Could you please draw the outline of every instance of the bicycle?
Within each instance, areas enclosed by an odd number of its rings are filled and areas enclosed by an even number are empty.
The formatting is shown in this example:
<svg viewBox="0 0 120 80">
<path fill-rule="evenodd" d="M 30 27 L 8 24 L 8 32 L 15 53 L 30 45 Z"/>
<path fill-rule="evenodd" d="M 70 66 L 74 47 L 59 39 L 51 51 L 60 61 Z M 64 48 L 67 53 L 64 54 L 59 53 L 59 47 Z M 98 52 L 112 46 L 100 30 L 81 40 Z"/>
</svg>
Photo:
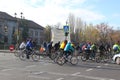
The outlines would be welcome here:
<svg viewBox="0 0 120 80">
<path fill-rule="evenodd" d="M 70 54 L 67 58 L 64 52 L 63 53 L 59 53 L 61 54 L 57 57 L 56 63 L 57 61 L 57 64 L 62 66 L 63 65 L 67 62 L 72 63 L 70 64 L 74 65 L 78 64 L 78 57 L 73 54 L 75 53 L 68 52 L 68 54 Z"/>
<path fill-rule="evenodd" d="M 86 50 L 82 52 L 81 55 L 81 60 L 85 62 L 85 61 L 90 60 L 94 61 L 94 57 L 92 57 L 92 53 L 93 55 L 92 50 Z M 95 53 L 94 52 L 94 54 L 95 54 Z"/>
<path fill-rule="evenodd" d="M 22 50 L 21 54 L 19 56 L 20 59 L 24 61 L 27 59 L 27 55 L 28 53 L 30 58 L 31 57 L 33 61 L 39 61 L 40 60 L 40 56 L 38 52 L 37 52 L 33 49 L 34 50 L 30 51 L 26 49 L 25 49 L 23 50 Z"/>
<path fill-rule="evenodd" d="M 113 56 L 111 52 L 106 51 L 102 51 L 102 53 L 99 52 L 96 56 L 95 60 L 97 63 L 104 62 L 106 63 L 112 61 L 112 56 Z"/>
</svg>

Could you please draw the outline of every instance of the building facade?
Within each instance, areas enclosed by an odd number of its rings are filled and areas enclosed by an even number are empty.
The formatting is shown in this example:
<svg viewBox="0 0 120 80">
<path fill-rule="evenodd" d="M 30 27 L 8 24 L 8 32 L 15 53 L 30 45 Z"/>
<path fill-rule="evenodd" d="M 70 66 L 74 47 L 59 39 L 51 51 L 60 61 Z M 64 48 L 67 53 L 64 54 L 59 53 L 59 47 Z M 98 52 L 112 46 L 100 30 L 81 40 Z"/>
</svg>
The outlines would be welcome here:
<svg viewBox="0 0 120 80">
<path fill-rule="evenodd" d="M 20 37 L 23 37 L 23 30 L 25 33 L 25 28 L 26 29 L 29 31 L 26 31 L 26 33 L 29 35 L 25 37 L 28 38 L 32 38 L 34 41 L 35 39 L 38 45 L 42 44 L 42 43 L 44 40 L 45 35 L 44 32 L 45 28 L 38 24 L 33 21 L 28 20 L 24 19 L 24 20 L 13 17 L 10 15 L 4 12 L 0 12 L 0 44 L 5 44 L 5 43 L 10 45 L 11 44 L 15 43 L 15 41 L 19 40 L 19 44 L 21 42 L 20 39 Z"/>
</svg>

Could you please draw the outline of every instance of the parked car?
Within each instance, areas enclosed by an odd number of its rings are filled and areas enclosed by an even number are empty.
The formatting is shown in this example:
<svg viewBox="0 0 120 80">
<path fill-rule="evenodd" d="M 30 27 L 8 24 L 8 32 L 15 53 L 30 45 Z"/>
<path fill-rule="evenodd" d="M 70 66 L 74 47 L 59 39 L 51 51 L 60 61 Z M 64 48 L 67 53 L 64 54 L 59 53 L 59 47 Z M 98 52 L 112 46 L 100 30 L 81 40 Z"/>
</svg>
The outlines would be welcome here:
<svg viewBox="0 0 120 80">
<path fill-rule="evenodd" d="M 120 52 L 119 54 L 115 54 L 113 57 L 113 60 L 115 63 L 120 65 Z"/>
</svg>

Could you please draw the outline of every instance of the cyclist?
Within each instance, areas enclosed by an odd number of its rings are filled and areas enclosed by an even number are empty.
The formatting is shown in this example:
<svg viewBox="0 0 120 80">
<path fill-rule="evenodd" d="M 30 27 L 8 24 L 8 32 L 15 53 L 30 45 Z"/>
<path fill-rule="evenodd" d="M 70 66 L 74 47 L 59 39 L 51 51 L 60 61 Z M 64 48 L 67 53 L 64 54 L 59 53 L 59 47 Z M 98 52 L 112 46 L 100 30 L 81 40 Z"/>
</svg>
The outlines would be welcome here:
<svg viewBox="0 0 120 80">
<path fill-rule="evenodd" d="M 19 47 L 20 50 L 23 50 L 26 46 L 26 44 L 24 40 L 23 40 Z"/>
<path fill-rule="evenodd" d="M 54 47 L 55 51 L 59 50 L 60 45 L 60 41 L 56 42 L 58 43 L 55 43 Z"/>
<path fill-rule="evenodd" d="M 67 43 L 67 40 L 64 40 L 60 45 L 60 50 L 64 50 L 65 47 Z"/>
<path fill-rule="evenodd" d="M 102 42 L 99 47 L 100 53 L 100 57 L 104 57 L 106 50 L 104 45 L 103 44 Z"/>
<path fill-rule="evenodd" d="M 113 46 L 113 50 L 115 53 L 116 54 L 120 52 L 120 47 L 118 43 L 115 43 Z"/>
<path fill-rule="evenodd" d="M 49 56 L 51 53 L 51 51 L 53 47 L 53 45 L 52 47 L 53 41 L 52 41 L 47 44 L 47 49 Z"/>
<path fill-rule="evenodd" d="M 31 39 L 27 41 L 26 46 L 27 51 L 28 51 L 26 55 L 27 59 L 29 59 L 30 52 L 33 50 L 33 44 Z"/>
<path fill-rule="evenodd" d="M 46 52 L 47 50 L 47 43 L 45 42 L 44 41 L 43 46 L 45 50 Z"/>
<path fill-rule="evenodd" d="M 90 47 L 91 49 L 91 42 L 88 42 L 84 45 L 86 45 L 85 48 L 86 59 L 89 60 L 87 59 L 92 58 L 90 56 L 91 52 Z"/>
<path fill-rule="evenodd" d="M 97 48 L 95 43 L 94 42 L 91 46 L 90 51 L 91 49 L 91 55 L 90 55 L 93 60 L 95 59 Z"/>
<path fill-rule="evenodd" d="M 66 58 L 74 52 L 74 45 L 69 41 L 66 45 L 64 49 L 65 54 Z"/>
</svg>

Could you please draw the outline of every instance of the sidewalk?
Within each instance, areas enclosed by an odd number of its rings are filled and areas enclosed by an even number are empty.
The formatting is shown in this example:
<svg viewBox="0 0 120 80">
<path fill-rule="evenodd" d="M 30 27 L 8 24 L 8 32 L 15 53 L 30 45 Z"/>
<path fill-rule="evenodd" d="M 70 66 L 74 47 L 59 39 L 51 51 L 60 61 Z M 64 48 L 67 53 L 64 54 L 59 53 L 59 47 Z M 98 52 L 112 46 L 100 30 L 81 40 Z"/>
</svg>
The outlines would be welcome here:
<svg viewBox="0 0 120 80">
<path fill-rule="evenodd" d="M 13 50 L 14 51 L 6 50 L 0 50 L 0 52 L 10 53 L 15 51 Z"/>
</svg>

